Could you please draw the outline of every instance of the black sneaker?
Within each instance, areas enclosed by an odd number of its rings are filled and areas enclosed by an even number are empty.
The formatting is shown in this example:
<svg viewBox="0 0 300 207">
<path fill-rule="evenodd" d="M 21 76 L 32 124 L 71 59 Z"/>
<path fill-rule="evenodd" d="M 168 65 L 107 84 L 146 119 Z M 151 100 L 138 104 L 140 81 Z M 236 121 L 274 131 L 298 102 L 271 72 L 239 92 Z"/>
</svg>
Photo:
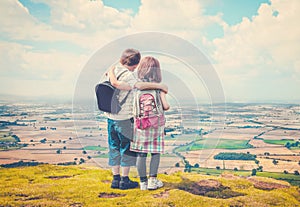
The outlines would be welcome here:
<svg viewBox="0 0 300 207">
<path fill-rule="evenodd" d="M 122 190 L 137 188 L 139 186 L 138 183 L 138 182 L 133 181 L 129 180 L 127 181 L 121 180 L 119 184 L 119 188 Z"/>
<path fill-rule="evenodd" d="M 118 189 L 120 185 L 118 184 L 120 184 L 120 180 L 112 180 L 111 187 L 111 188 Z"/>
</svg>

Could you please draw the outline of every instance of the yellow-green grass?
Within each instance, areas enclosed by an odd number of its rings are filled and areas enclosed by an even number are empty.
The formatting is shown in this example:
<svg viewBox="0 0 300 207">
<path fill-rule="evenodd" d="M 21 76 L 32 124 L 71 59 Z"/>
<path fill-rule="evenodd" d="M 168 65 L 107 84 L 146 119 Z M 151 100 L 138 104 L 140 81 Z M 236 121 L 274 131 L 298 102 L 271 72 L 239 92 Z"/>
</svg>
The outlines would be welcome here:
<svg viewBox="0 0 300 207">
<path fill-rule="evenodd" d="M 294 185 L 300 187 L 300 176 L 292 174 L 293 172 L 287 173 L 289 174 L 274 172 L 258 172 L 257 171 L 256 176 L 269 178 L 273 178 L 278 180 L 282 180 L 288 182 L 292 185 Z M 223 174 L 224 173 L 228 173 L 240 176 L 250 176 L 252 173 L 252 171 L 239 170 L 237 171 L 226 169 L 205 168 L 192 168 L 192 171 L 200 174 L 209 175 L 214 175 L 214 176 Z"/>
<path fill-rule="evenodd" d="M 136 207 L 145 206 L 173 206 L 180 207 L 199 206 L 208 207 L 212 206 L 216 207 L 223 206 L 251 206 L 255 207 L 272 206 L 299 206 L 300 193 L 298 188 L 294 186 L 272 190 L 261 190 L 254 187 L 253 183 L 246 179 L 237 177 L 233 179 L 217 176 L 211 176 L 192 173 L 178 173 L 169 175 L 159 174 L 158 177 L 166 184 L 163 188 L 153 191 L 142 191 L 138 189 L 125 190 L 111 189 L 110 184 L 112 176 L 110 171 L 97 168 L 93 168 L 81 166 L 66 166 L 41 165 L 33 167 L 9 168 L 0 168 L 0 178 L 1 182 L 0 189 L 0 206 L 99 206 L 103 207 L 108 206 L 132 206 Z M 233 190 L 246 195 L 225 199 L 218 199 L 195 195 L 177 188 L 180 183 L 182 183 L 182 179 L 187 179 L 191 181 L 196 181 L 214 179 Z M 106 198 L 99 198 L 100 193 L 107 193 L 122 194 L 124 197 Z M 288 186 L 286 182 L 267 179 L 266 182 L 280 182 Z M 136 174 L 132 173 L 131 176 L 133 180 L 138 181 Z"/>
</svg>

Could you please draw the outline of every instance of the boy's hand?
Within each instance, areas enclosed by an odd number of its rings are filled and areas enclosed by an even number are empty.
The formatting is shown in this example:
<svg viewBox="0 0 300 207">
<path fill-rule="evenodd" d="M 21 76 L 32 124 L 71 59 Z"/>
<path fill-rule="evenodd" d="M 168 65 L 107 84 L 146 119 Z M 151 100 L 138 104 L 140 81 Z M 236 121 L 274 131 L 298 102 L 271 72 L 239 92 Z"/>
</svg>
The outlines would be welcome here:
<svg viewBox="0 0 300 207">
<path fill-rule="evenodd" d="M 168 92 L 168 86 L 162 83 L 160 84 L 161 86 L 161 90 L 167 94 Z"/>
</svg>

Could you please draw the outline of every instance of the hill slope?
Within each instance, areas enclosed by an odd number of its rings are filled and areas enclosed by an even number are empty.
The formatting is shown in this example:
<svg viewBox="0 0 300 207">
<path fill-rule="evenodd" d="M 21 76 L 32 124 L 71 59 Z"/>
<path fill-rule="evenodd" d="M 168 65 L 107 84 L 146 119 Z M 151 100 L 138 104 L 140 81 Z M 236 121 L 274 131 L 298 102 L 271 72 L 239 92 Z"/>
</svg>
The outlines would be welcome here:
<svg viewBox="0 0 300 207">
<path fill-rule="evenodd" d="M 170 175 L 159 175 L 159 178 L 165 183 L 165 187 L 154 191 L 141 191 L 137 189 L 121 191 L 121 190 L 110 189 L 111 174 L 109 170 L 79 166 L 66 166 L 41 165 L 33 167 L 9 168 L 0 168 L 0 175 L 1 184 L 0 191 L 0 206 L 105 206 L 174 206 L 178 207 L 183 206 L 211 206 L 215 207 L 220 206 L 253 206 L 257 207 L 274 206 L 300 206 L 300 192 L 299 187 L 291 186 L 285 182 L 272 179 L 255 177 L 247 178 L 241 178 L 230 174 L 226 174 L 218 177 L 189 173 L 178 173 Z"/>
</svg>

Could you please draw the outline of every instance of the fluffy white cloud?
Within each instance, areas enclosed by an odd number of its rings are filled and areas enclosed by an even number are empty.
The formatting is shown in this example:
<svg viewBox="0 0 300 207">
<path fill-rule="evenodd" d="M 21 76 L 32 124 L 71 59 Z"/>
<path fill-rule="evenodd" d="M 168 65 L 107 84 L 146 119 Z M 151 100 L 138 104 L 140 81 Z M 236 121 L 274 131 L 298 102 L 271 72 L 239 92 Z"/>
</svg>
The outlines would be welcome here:
<svg viewBox="0 0 300 207">
<path fill-rule="evenodd" d="M 32 96 L 45 95 L 69 95 L 73 92 L 77 77 L 88 57 L 84 55 L 76 55 L 57 51 L 41 52 L 32 50 L 32 47 L 14 43 L 0 42 L 1 51 L 0 52 L 1 72 L 0 70 L 1 78 L 1 93 L 10 94 L 8 93 Z M 34 89 L 35 93 L 31 94 Z"/>
<path fill-rule="evenodd" d="M 174 34 L 178 35 L 183 38 L 187 38 L 189 41 L 193 40 L 196 42 L 201 42 L 203 38 L 203 29 L 208 26 L 217 22 L 220 24 L 221 20 L 218 15 L 214 16 L 206 16 L 202 13 L 204 13 L 203 2 L 195 0 L 166 0 L 162 1 L 158 0 L 141 0 L 141 5 L 138 13 L 134 18 L 132 22 L 131 31 L 152 31 L 165 32 Z"/>
<path fill-rule="evenodd" d="M 65 41 L 93 51 L 96 45 L 107 43 L 113 38 L 119 37 L 120 35 L 124 35 L 125 29 L 129 27 L 132 18 L 127 11 L 119 11 L 113 8 L 107 7 L 103 5 L 102 1 L 91 1 L 81 0 L 63 1 L 51 0 L 53 1 L 38 0 L 35 2 L 44 2 L 51 7 L 51 11 L 50 23 L 46 24 L 31 16 L 27 8 L 22 5 L 19 1 L 15 0 L 12 1 L 4 0 L 0 2 L 0 31 L 4 37 L 14 40 L 46 41 L 47 42 Z"/>
<path fill-rule="evenodd" d="M 300 88 L 299 58 L 300 50 L 300 28 L 297 23 L 300 15 L 296 8 L 300 8 L 300 2 L 296 0 L 283 1 L 277 0 L 272 0 L 270 4 L 262 4 L 258 10 L 258 14 L 250 19 L 244 17 L 241 23 L 233 26 L 223 25 L 224 31 L 224 37 L 216 39 L 213 42 L 215 49 L 213 57 L 216 62 L 216 67 L 224 82 L 225 88 L 230 97 L 239 96 L 245 98 L 249 97 L 260 99 L 264 98 L 269 99 L 272 97 L 287 99 L 296 99 L 294 95 L 297 94 Z"/>
<path fill-rule="evenodd" d="M 64 30 L 66 29 L 75 30 L 82 32 L 87 32 L 102 31 L 108 29 L 120 29 L 128 27 L 132 18 L 128 12 L 120 12 L 113 8 L 104 6 L 102 1 L 97 1 L 77 0 L 67 1 L 53 0 L 49 1 L 43 1 L 52 7 L 50 8 L 56 8 L 51 10 L 51 20 L 54 26 Z"/>
<path fill-rule="evenodd" d="M 225 33 L 224 38 L 215 39 L 214 44 L 216 48 L 214 55 L 215 60 L 221 65 L 220 70 L 232 70 L 237 73 L 237 69 L 245 73 L 253 73 L 252 70 L 263 69 L 254 74 L 258 75 L 261 72 L 270 70 L 274 72 L 274 69 L 279 69 L 279 72 L 285 72 L 289 70 L 296 70 L 296 61 L 299 61 L 300 47 L 300 27 L 297 26 L 297 20 L 300 16 L 296 9 L 300 7 L 300 2 L 296 0 L 284 1 L 273 0 L 270 5 L 266 4 L 262 4 L 258 11 L 258 15 L 253 17 L 252 19 L 244 18 L 242 22 L 231 27 L 227 25 L 223 28 Z M 274 15 L 274 12 L 278 12 L 278 16 Z"/>
</svg>

